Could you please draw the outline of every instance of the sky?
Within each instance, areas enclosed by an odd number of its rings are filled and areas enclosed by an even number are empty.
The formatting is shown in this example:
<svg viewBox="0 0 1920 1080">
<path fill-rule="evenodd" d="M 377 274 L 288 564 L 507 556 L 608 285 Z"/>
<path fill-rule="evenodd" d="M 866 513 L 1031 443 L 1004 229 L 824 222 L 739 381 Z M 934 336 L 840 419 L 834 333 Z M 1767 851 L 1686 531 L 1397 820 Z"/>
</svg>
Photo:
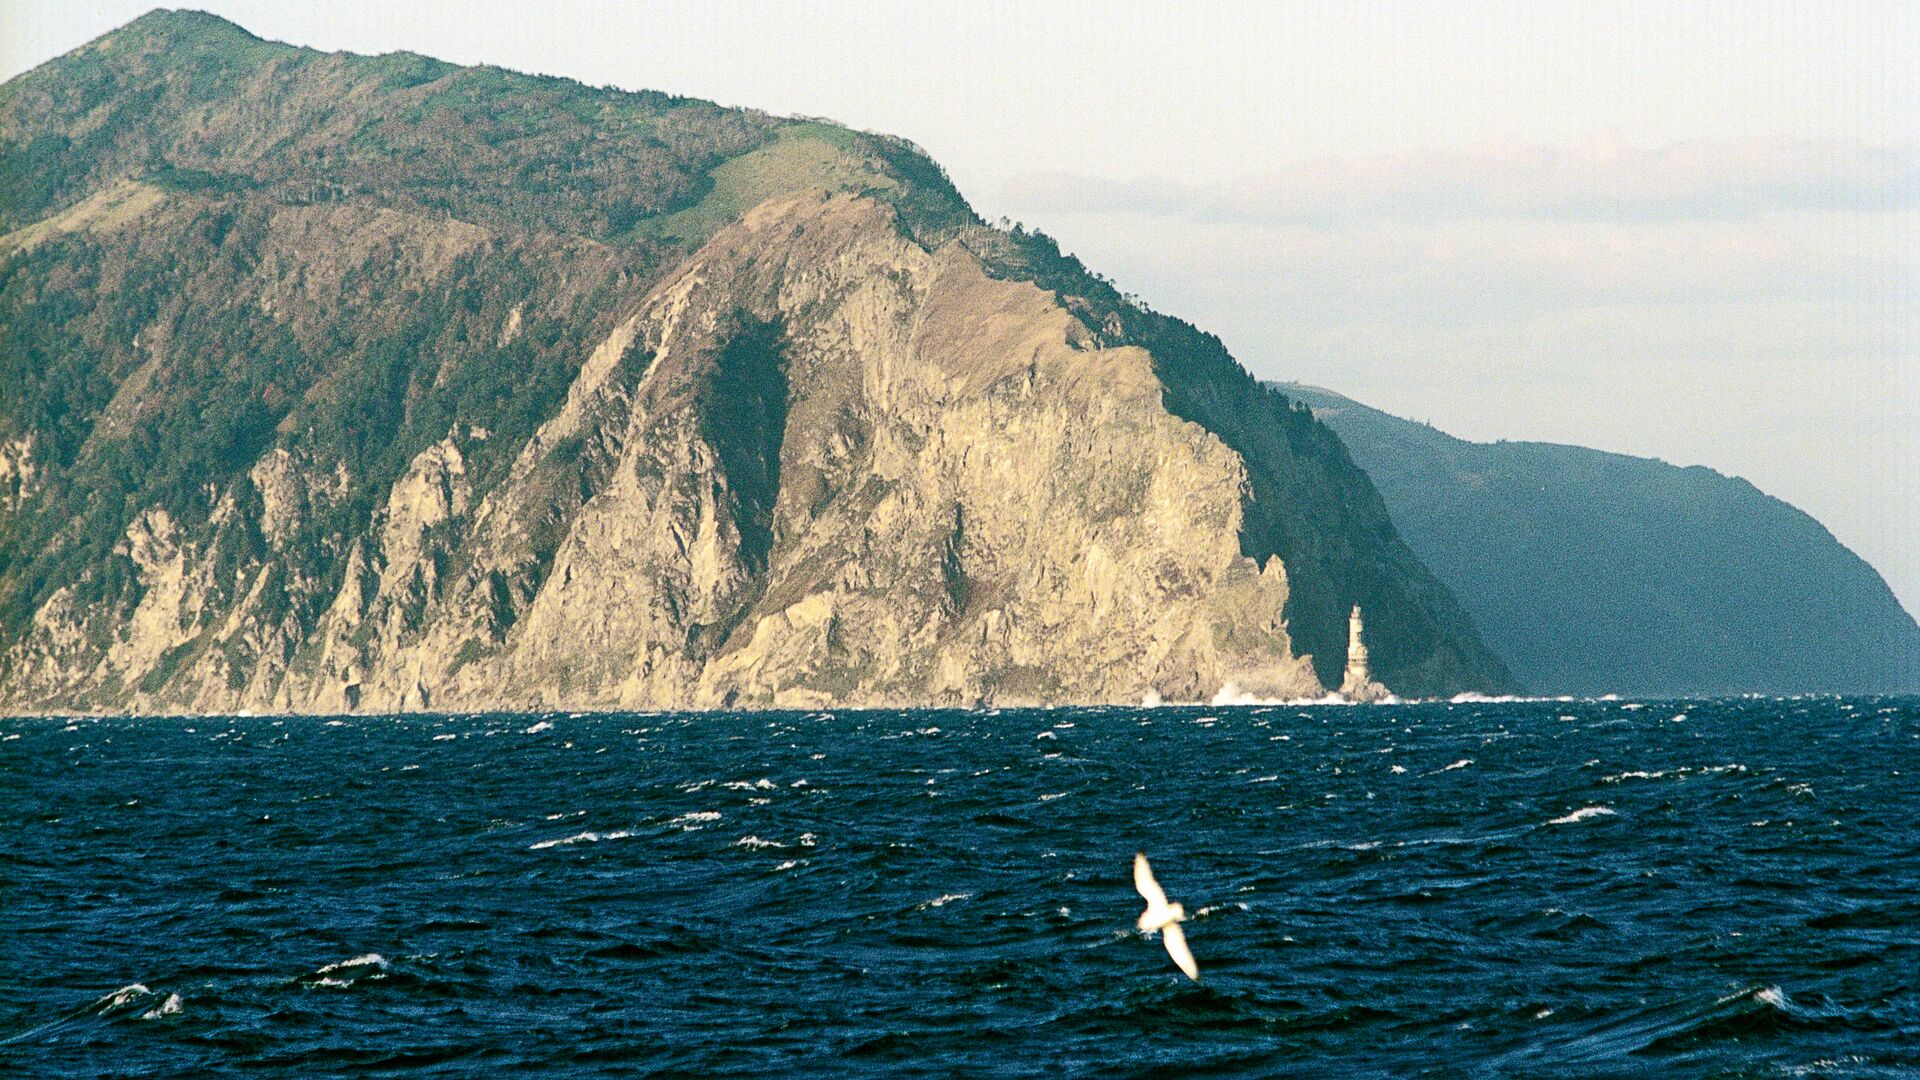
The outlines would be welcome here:
<svg viewBox="0 0 1920 1080">
<path fill-rule="evenodd" d="M 1215 3 L 542 3 L 208 0 L 202 6 L 264 37 L 330 50 L 413 52 L 832 120 L 912 138 L 942 163 L 982 215 L 1037 226 L 1146 303 L 1214 331 L 1256 375 L 1319 384 L 1464 437 L 1565 441 L 1734 473 L 1809 512 L 1881 571 L 1910 612 L 1920 612 L 1920 5 L 1909 3 Z M 9 77 L 138 16 L 145 3 L 0 0 L 0 78 Z"/>
</svg>

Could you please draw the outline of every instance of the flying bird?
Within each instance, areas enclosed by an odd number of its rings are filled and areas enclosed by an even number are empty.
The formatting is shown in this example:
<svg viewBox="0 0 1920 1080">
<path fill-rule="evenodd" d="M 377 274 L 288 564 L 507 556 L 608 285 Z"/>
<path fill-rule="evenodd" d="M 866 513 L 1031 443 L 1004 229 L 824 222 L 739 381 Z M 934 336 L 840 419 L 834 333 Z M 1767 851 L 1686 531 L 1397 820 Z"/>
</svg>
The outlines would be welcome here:
<svg viewBox="0 0 1920 1080">
<path fill-rule="evenodd" d="M 1187 944 L 1184 932 L 1179 925 L 1185 916 L 1183 905 L 1169 902 L 1165 893 L 1154 877 L 1145 855 L 1137 852 L 1134 862 L 1134 881 L 1137 890 L 1148 904 L 1138 920 L 1138 928 L 1149 937 L 1157 931 L 1162 933 L 1166 949 L 1179 969 L 1191 979 L 1198 981 L 1198 966 Z"/>
</svg>

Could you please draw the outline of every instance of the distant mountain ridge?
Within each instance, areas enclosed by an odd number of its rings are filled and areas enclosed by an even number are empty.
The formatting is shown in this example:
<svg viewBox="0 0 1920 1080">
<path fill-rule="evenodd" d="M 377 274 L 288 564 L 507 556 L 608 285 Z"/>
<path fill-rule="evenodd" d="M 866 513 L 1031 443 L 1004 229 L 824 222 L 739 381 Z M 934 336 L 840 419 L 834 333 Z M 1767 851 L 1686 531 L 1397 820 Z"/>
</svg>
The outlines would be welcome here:
<svg viewBox="0 0 1920 1080">
<path fill-rule="evenodd" d="M 1525 442 L 1474 443 L 1371 408 L 1323 388 L 1287 383 L 1278 385 L 1336 431 L 1381 493 L 1402 536 L 1472 613 L 1490 645 L 1529 688 L 1552 693 L 1690 694 L 1920 692 L 1920 630 L 1877 572 L 1808 515 L 1741 480 L 1714 471 L 1566 445 Z"/>
<path fill-rule="evenodd" d="M 988 228 L 927 156 L 903 140 L 656 93 L 632 93 L 401 54 L 369 57 L 277 45 L 204 13 L 156 12 L 0 86 L 0 709 L 447 709 L 1031 703 L 1316 694 L 1340 679 L 1350 606 L 1365 606 L 1373 672 L 1403 695 L 1514 686 L 1459 604 L 1396 535 L 1378 494 L 1329 429 L 1245 372 L 1213 336 L 1132 303 L 1041 235 Z"/>
</svg>

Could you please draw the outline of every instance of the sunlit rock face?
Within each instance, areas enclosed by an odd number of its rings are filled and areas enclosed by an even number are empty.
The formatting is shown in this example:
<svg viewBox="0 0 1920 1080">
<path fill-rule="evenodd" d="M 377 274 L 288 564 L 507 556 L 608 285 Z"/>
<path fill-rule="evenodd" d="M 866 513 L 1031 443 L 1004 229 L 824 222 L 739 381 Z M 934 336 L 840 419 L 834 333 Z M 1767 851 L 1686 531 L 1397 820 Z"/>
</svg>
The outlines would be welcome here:
<svg viewBox="0 0 1920 1080">
<path fill-rule="evenodd" d="M 853 197 L 808 195 L 762 206 L 715 239 L 621 328 L 652 360 L 601 376 L 592 366 L 517 468 L 534 478 L 563 439 L 582 434 L 601 451 L 604 482 L 582 506 L 540 592 L 486 656 L 448 686 L 453 700 L 468 701 L 497 685 L 566 686 L 577 701 L 622 705 L 1137 700 L 1149 690 L 1196 698 L 1229 678 L 1280 695 L 1318 689 L 1311 668 L 1295 656 L 1283 624 L 1287 580 L 1275 559 L 1264 572 L 1238 549 L 1243 474 L 1236 456 L 1208 433 L 1162 408 L 1148 356 L 1136 347 L 1102 348 L 1047 294 L 1026 283 L 995 281 L 959 246 L 929 253 L 901 235 L 883 206 Z M 488 558 L 469 581 L 514 568 L 512 507 L 525 504 L 511 483 L 474 524 Z"/>
<path fill-rule="evenodd" d="M 0 422 L 0 708 L 391 710 L 1120 702 L 1319 697 L 1342 680 L 1346 611 L 1367 604 L 1371 669 L 1403 695 L 1506 688 L 1511 681 L 1452 598 L 1400 542 L 1375 491 L 1328 430 L 1247 375 L 1210 335 L 1137 306 L 1036 234 L 986 228 L 923 156 L 892 140 L 688 103 L 392 58 L 325 57 L 256 41 L 217 19 L 157 16 L 22 78 L 0 117 L 0 142 L 11 155 L 101 121 L 67 67 L 162 87 L 146 128 L 106 123 L 122 142 L 184 116 L 272 123 L 233 104 L 268 92 L 290 115 L 349 87 L 340 109 L 371 111 L 385 140 L 426 150 L 357 162 L 288 119 L 285 145 L 306 171 L 272 174 L 282 156 L 221 158 L 230 142 L 195 142 L 192 182 L 138 154 L 95 155 L 87 183 L 48 182 L 41 210 L 0 237 L 0 313 L 42 361 Z M 487 125 L 498 113 L 437 107 L 475 81 L 492 100 L 559 100 L 551 127 L 588 115 L 611 127 L 569 153 L 626 155 L 654 169 L 614 217 L 598 208 L 625 173 L 538 173 L 509 138 L 441 164 L 466 178 L 435 209 L 401 175 L 431 158 L 445 124 Z M 168 77 L 148 39 L 160 39 L 203 79 Z M 637 114 L 679 142 L 619 142 Z M 220 81 L 237 64 L 260 77 Z"/>
<path fill-rule="evenodd" d="M 761 206 L 719 236 L 641 302 L 596 350 L 556 413 L 527 444 L 508 479 L 477 507 L 464 506 L 454 440 L 434 446 L 393 487 L 374 562 L 353 567 L 317 633 L 331 645 L 327 661 L 291 699 L 365 708 L 478 707 L 499 703 L 623 707 L 1014 701 L 1137 701 L 1151 691 L 1193 700 L 1230 680 L 1254 693 L 1304 697 L 1321 687 L 1285 631 L 1286 575 L 1277 557 L 1263 569 L 1238 549 L 1244 474 L 1237 456 L 1204 429 L 1168 414 L 1144 350 L 1101 347 L 1052 297 L 1029 284 L 994 280 L 958 245 L 930 253 L 902 235 L 880 203 L 812 193 Z M 566 470 L 591 478 L 546 568 L 527 539 L 552 510 L 550 477 Z M 420 539 L 457 517 L 467 568 L 455 581 L 440 581 Z"/>
</svg>

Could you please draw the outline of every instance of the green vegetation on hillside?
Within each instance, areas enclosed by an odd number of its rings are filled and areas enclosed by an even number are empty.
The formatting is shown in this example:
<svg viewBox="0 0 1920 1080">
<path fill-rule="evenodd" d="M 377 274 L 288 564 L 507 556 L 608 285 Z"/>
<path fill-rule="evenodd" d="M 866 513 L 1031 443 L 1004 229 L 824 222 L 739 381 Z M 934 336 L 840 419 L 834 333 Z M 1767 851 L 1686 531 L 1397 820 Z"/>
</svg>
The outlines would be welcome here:
<svg viewBox="0 0 1920 1080">
<path fill-rule="evenodd" d="M 71 587 L 96 638 L 119 627 L 140 597 L 125 538 L 140 514 L 162 509 L 229 590 L 247 565 L 270 565 L 293 640 L 310 629 L 356 550 L 372 560 L 382 505 L 411 462 L 442 439 L 457 442 L 476 504 L 496 488 L 540 424 L 557 412 L 582 364 L 646 291 L 720 229 L 771 196 L 820 188 L 869 196 L 891 207 L 902 230 L 929 249 L 959 240 L 996 273 L 1048 289 L 1104 343 L 1151 350 L 1172 411 L 1205 427 L 1246 458 L 1251 490 L 1241 547 L 1257 561 L 1280 555 L 1295 577 L 1286 617 L 1325 679 L 1338 681 L 1347 606 L 1359 599 L 1373 610 L 1376 666 L 1391 685 L 1511 685 L 1460 609 L 1397 538 L 1377 495 L 1328 430 L 1241 369 L 1217 338 L 1140 305 L 1036 232 L 986 228 L 937 164 L 908 141 L 652 92 L 630 92 L 399 53 L 376 57 L 324 53 L 263 41 L 212 15 L 159 11 L 0 86 L 0 450 L 24 447 L 33 476 L 15 505 L 0 503 L 0 646 L 16 637 L 59 590 Z M 744 442 L 728 443 L 725 469 L 749 496 L 772 485 L 770 439 L 779 417 L 774 344 L 746 326 L 721 375 L 756 403 Z M 563 445 L 544 464 L 553 506 L 526 527 L 537 589 L 573 511 L 595 486 L 596 447 Z M 306 484 L 287 534 L 268 536 L 255 468 L 277 451 L 293 457 Z M 740 533 L 764 548 L 771 509 L 747 498 Z M 197 658 L 186 649 L 168 655 L 169 671 Z"/>
<path fill-rule="evenodd" d="M 0 262 L 0 439 L 31 437 L 40 480 L 33 514 L 0 514 L 0 621 L 16 631 L 58 586 L 79 581 L 88 600 L 132 602 L 123 558 L 112 554 L 138 512 L 159 507 L 190 532 L 204 528 L 223 498 L 251 492 L 241 477 L 276 442 L 350 478 L 345 495 L 305 520 L 293 548 L 305 571 L 326 580 L 412 456 L 459 427 L 485 428 L 491 437 L 467 448 L 476 482 L 483 491 L 560 398 L 610 314 L 601 307 L 618 283 L 645 279 L 761 197 L 810 186 L 902 188 L 870 171 L 861 136 L 826 124 L 784 121 L 669 95 L 606 90 L 491 68 L 462 68 L 410 54 L 335 56 L 262 41 L 223 20 L 194 13 L 157 12 L 8 83 L 0 95 L 0 229 L 24 228 L 129 177 L 177 199 L 126 234 L 58 233 Z M 341 291 L 272 311 L 265 295 L 287 286 L 263 262 L 289 207 L 390 207 L 420 220 L 407 231 L 424 242 L 437 218 L 481 223 L 497 238 L 427 282 L 403 232 L 390 259 L 339 267 Z M 270 71 L 278 97 L 271 113 L 249 102 L 246 85 Z M 217 543 L 261 555 L 261 537 L 236 524 Z M 557 236 L 581 235 L 618 246 L 586 259 Z M 526 307 L 525 325 L 511 342 L 498 340 L 511 308 Z"/>
</svg>

